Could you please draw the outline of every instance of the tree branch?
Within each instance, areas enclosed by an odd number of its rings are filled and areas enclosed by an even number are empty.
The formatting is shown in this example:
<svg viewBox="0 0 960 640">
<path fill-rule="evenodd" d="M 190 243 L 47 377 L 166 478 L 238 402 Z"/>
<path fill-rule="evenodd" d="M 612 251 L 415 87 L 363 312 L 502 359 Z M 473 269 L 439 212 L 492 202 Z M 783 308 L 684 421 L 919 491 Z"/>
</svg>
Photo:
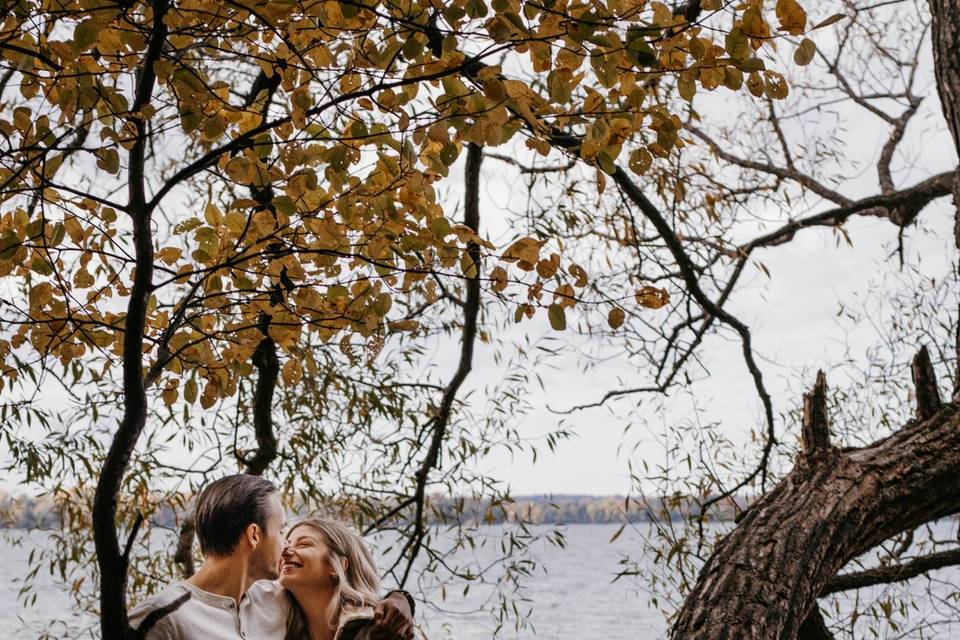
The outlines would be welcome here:
<svg viewBox="0 0 960 640">
<path fill-rule="evenodd" d="M 810 612 L 798 630 L 797 640 L 834 640 L 834 636 L 827 627 L 819 606 L 815 603 Z"/>
<path fill-rule="evenodd" d="M 934 553 L 916 558 L 904 563 L 878 567 L 858 572 L 841 574 L 833 578 L 820 593 L 820 597 L 836 593 L 878 585 L 906 581 L 913 578 L 931 571 L 960 564 L 960 548 L 948 551 Z"/>
<path fill-rule="evenodd" d="M 761 484 L 765 484 L 769 455 L 776 442 L 772 401 L 763 381 L 763 376 L 754 358 L 751 333 L 745 324 L 713 302 L 704 292 L 700 286 L 695 270 L 680 241 L 661 213 L 621 168 L 617 167 L 613 175 L 614 180 L 654 226 L 677 262 L 689 293 L 705 311 L 736 331 L 740 337 L 744 359 L 764 408 L 766 423 L 766 438 L 758 470 L 751 474 L 750 479 L 759 473 L 762 480 Z"/>
<path fill-rule="evenodd" d="M 261 475 L 276 457 L 278 445 L 276 436 L 273 431 L 272 412 L 273 396 L 279 372 L 279 365 L 276 344 L 268 335 L 258 345 L 253 355 L 252 362 L 258 371 L 258 375 L 254 397 L 254 427 L 257 443 L 257 448 L 254 455 L 248 458 L 240 458 L 246 466 L 246 474 Z"/>
<path fill-rule="evenodd" d="M 100 575 L 100 625 L 104 640 L 125 640 L 132 635 L 126 609 L 126 588 L 128 565 L 119 547 L 116 522 L 117 502 L 125 471 L 146 421 L 147 405 L 143 376 L 143 347 L 148 300 L 152 287 L 153 265 L 153 247 L 149 208 L 146 204 L 145 185 L 145 155 L 148 139 L 147 124 L 142 115 L 142 109 L 151 99 L 156 79 L 153 65 L 160 57 L 167 33 L 167 28 L 163 19 L 168 7 L 168 0 L 158 0 L 152 4 L 152 23 L 148 45 L 136 78 L 134 98 L 129 118 L 136 132 L 129 155 L 127 212 L 132 221 L 136 268 L 125 320 L 123 342 L 123 416 L 103 464 L 95 492 L 92 514 L 94 540 Z"/>
<path fill-rule="evenodd" d="M 413 535 L 404 546 L 404 553 L 409 549 L 406 568 L 399 583 L 401 587 L 406 583 L 415 560 L 420 551 L 426 530 L 424 514 L 427 484 L 431 470 L 437 466 L 457 392 L 471 370 L 480 304 L 481 292 L 480 282 L 481 262 L 480 246 L 472 242 L 467 245 L 467 253 L 473 263 L 472 273 L 467 273 L 466 293 L 460 357 L 457 369 L 445 390 L 436 415 L 432 422 L 432 436 L 428 451 L 416 474 L 415 502 L 416 506 Z M 475 233 L 479 233 L 479 189 L 480 169 L 483 157 L 483 148 L 477 144 L 469 143 L 465 169 L 465 201 L 464 224 Z"/>
<path fill-rule="evenodd" d="M 871 215 L 889 219 L 900 227 L 901 217 L 894 219 L 890 212 L 902 207 L 912 213 L 907 216 L 912 220 L 919 211 L 933 200 L 950 194 L 953 171 L 933 176 L 909 188 L 892 193 L 873 196 L 787 223 L 772 232 L 760 236 L 741 246 L 739 250 L 748 253 L 756 248 L 775 246 L 790 241 L 799 230 L 819 226 L 838 227 L 855 215 Z"/>
</svg>

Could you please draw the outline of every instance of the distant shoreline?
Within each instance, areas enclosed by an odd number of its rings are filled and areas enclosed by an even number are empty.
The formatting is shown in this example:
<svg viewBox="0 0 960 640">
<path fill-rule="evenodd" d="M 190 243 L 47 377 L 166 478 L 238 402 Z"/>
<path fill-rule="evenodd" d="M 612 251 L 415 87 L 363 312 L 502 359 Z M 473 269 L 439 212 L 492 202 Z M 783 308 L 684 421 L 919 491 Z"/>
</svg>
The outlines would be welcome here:
<svg viewBox="0 0 960 640">
<path fill-rule="evenodd" d="M 508 501 L 492 503 L 463 498 L 431 497 L 430 524 L 440 524 L 454 522 L 493 524 L 524 522 L 530 524 L 616 524 L 682 520 L 696 513 L 687 505 L 694 504 L 682 498 L 640 500 L 623 496 L 604 496 L 569 494 L 517 496 Z M 0 529 L 59 529 L 59 521 L 55 503 L 51 497 L 13 496 L 0 491 Z M 148 517 L 153 524 L 163 527 L 176 527 L 181 515 L 168 506 L 162 506 Z M 726 500 L 713 515 L 713 521 L 731 521 L 738 507 L 730 500 Z M 305 513 L 312 510 L 308 507 L 294 510 L 295 513 Z M 748 500 L 740 500 L 740 506 L 746 504 Z"/>
</svg>

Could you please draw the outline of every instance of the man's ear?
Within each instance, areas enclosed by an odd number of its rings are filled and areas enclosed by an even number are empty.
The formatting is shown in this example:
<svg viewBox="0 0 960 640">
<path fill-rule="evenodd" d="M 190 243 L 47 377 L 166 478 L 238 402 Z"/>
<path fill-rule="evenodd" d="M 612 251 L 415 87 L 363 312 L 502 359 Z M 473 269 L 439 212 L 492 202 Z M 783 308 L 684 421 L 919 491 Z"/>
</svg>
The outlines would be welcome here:
<svg viewBox="0 0 960 640">
<path fill-rule="evenodd" d="M 244 538 L 249 546 L 251 548 L 255 548 L 263 538 L 264 533 L 260 526 L 255 523 L 250 523 L 244 530 Z"/>
</svg>

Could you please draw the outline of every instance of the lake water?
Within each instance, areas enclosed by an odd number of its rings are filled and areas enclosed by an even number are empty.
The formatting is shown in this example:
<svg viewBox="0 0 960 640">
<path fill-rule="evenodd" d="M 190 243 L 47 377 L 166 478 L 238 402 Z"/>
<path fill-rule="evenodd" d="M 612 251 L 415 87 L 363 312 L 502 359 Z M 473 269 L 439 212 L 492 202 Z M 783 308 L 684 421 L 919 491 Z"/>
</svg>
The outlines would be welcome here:
<svg viewBox="0 0 960 640">
<path fill-rule="evenodd" d="M 579 524 L 562 528 L 567 545 L 563 549 L 541 540 L 533 544 L 532 553 L 541 568 L 525 579 L 524 598 L 517 603 L 521 612 L 531 611 L 527 627 L 517 630 L 511 626 L 500 630 L 500 638 L 600 640 L 610 638 L 665 638 L 666 624 L 662 614 L 651 606 L 647 594 L 640 591 L 641 584 L 630 579 L 613 581 L 624 555 L 635 557 L 641 546 L 636 532 L 627 529 L 616 541 L 610 542 L 619 525 Z M 71 601 L 62 587 L 42 578 L 36 582 L 36 605 L 25 605 L 17 593 L 23 577 L 28 573 L 28 545 L 43 543 L 45 533 L 5 532 L 16 537 L 27 536 L 27 545 L 11 547 L 8 540 L 0 536 L 0 618 L 3 622 L 0 638 L 23 640 L 39 638 L 96 637 L 89 631 L 94 619 L 71 609 Z M 836 619 L 844 619 L 855 604 L 864 610 L 866 602 L 891 599 L 895 626 L 875 622 L 884 615 L 883 607 L 860 618 L 852 637 L 949 639 L 960 638 L 960 625 L 955 614 L 960 571 L 953 567 L 910 583 L 915 593 L 928 593 L 908 607 L 899 607 L 897 598 L 907 592 L 905 587 L 884 587 L 842 597 L 832 603 L 840 609 Z M 499 605 L 496 590 L 475 586 L 464 596 L 461 586 L 440 591 L 435 585 L 421 584 L 431 605 L 418 605 L 417 619 L 423 633 L 428 639 L 490 640 L 497 624 L 489 610 Z M 479 549 L 471 555 L 482 565 L 495 551 Z M 939 533 L 956 536 L 956 525 L 949 524 Z M 865 635 L 863 625 L 870 622 L 876 630 Z M 498 530 L 491 528 L 490 540 L 499 539 Z M 545 534 L 546 527 L 534 528 Z M 837 638 L 852 636 L 842 633 Z"/>
</svg>

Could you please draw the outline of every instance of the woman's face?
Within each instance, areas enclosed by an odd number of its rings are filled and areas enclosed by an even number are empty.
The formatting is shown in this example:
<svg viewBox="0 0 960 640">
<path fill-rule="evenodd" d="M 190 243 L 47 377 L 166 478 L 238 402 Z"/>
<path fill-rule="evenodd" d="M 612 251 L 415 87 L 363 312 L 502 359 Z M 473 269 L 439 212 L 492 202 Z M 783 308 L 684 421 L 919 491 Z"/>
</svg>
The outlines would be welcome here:
<svg viewBox="0 0 960 640">
<path fill-rule="evenodd" d="M 281 556 L 279 582 L 285 588 L 307 587 L 314 589 L 331 589 L 337 579 L 330 558 L 330 552 L 322 534 L 309 526 L 296 526 L 288 532 L 284 549 Z"/>
</svg>

